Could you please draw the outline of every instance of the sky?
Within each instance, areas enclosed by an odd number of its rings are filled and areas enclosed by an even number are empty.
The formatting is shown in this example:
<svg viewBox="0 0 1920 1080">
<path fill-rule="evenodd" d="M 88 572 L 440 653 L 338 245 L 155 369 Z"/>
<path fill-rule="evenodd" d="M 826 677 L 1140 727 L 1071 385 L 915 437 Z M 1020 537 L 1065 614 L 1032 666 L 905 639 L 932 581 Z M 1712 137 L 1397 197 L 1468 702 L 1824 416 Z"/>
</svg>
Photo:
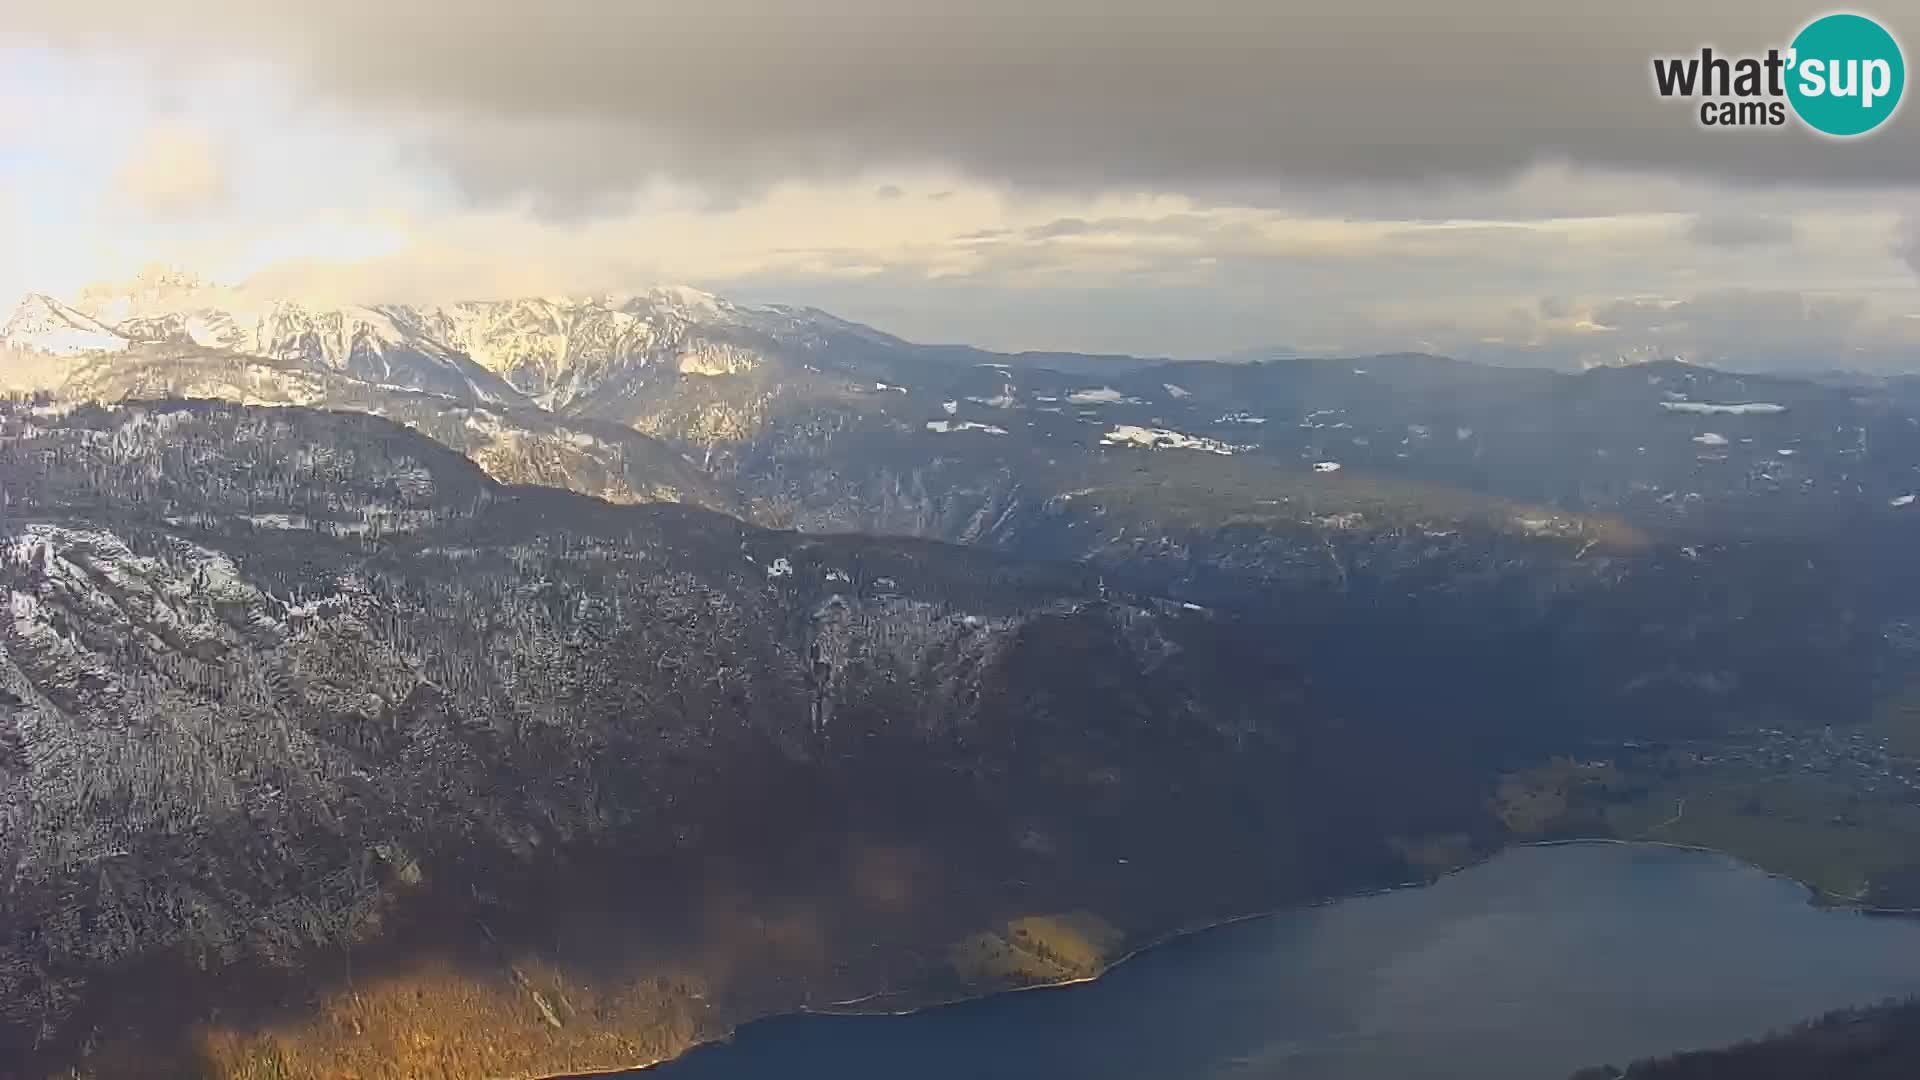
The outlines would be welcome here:
<svg viewBox="0 0 1920 1080">
<path fill-rule="evenodd" d="M 1650 59 L 1716 50 L 1765 52 L 1825 10 L 1783 0 L 1579 3 L 1556 0 L 1344 0 L 1334 3 L 1101 0 L 657 3 L 652 0 L 381 0 L 13 0 L 0 8 L 0 300 L 32 290 L 67 296 L 162 265 L 263 294 L 339 303 L 419 302 L 609 292 L 684 282 L 742 301 L 811 304 L 916 340 L 1163 356 L 1420 350 L 1502 362 L 1572 365 L 1667 354 L 1742 367 L 1920 370 L 1920 106 L 1908 104 L 1873 135 L 1843 142 L 1800 129 L 1705 131 L 1691 106 L 1655 95 Z M 1920 7 L 1864 8 L 1920 53 Z"/>
</svg>

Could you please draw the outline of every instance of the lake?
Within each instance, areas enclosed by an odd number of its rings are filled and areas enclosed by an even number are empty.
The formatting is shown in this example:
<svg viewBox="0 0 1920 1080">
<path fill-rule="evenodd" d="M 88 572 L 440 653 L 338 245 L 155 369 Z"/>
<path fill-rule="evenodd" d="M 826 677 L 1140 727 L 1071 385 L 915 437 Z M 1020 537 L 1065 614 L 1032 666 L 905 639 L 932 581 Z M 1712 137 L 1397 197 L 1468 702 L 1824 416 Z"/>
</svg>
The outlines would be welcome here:
<svg viewBox="0 0 1920 1080">
<path fill-rule="evenodd" d="M 1288 1080 L 1559 1080 L 1583 1066 L 1736 1041 L 1841 1006 L 1920 992 L 1920 922 L 1815 909 L 1803 887 L 1718 855 L 1645 845 L 1581 844 L 1513 849 L 1430 886 L 1346 900 L 1206 931 L 1149 951 L 1090 984 L 994 997 L 903 1016 L 792 1016 L 748 1024 L 732 1042 L 703 1047 L 644 1074 L 648 1080 L 712 1080 L 775 1076 L 788 1080 L 1091 1080 L 1284 1077 Z"/>
</svg>

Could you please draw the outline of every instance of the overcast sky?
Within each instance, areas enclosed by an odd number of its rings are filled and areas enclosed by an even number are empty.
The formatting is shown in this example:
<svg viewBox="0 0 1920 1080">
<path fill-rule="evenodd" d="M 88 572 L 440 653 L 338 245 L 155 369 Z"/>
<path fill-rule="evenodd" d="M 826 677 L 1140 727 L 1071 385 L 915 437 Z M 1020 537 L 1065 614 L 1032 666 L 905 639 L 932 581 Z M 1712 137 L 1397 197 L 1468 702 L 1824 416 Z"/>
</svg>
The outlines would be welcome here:
<svg viewBox="0 0 1920 1080">
<path fill-rule="evenodd" d="M 1192 357 L 1279 345 L 1317 353 L 1419 349 L 1492 359 L 1565 363 L 1665 352 L 1754 367 L 1920 367 L 1920 111 L 1910 104 L 1874 136 L 1841 143 L 1800 130 L 1703 131 L 1689 105 L 1654 96 L 1651 57 L 1781 46 L 1821 7 L 1772 0 L 1582 3 L 1565 0 L 1344 0 L 1338 3 L 960 2 L 681 4 L 570 1 L 14 0 L 0 9 L 0 297 L 35 289 L 64 294 L 159 263 L 256 290 L 344 302 L 423 301 L 620 290 L 681 281 L 741 299 L 811 303 L 915 339 Z M 1871 10 L 1915 53 L 1920 13 L 1905 3 Z"/>
</svg>

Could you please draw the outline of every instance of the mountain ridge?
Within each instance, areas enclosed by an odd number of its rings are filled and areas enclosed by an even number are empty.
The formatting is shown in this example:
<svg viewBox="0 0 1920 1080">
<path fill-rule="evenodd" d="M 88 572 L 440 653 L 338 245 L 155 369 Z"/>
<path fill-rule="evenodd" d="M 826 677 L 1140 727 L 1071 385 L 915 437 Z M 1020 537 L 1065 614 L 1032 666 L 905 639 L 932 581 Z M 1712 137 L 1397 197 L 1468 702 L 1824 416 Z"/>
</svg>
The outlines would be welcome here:
<svg viewBox="0 0 1920 1080">
<path fill-rule="evenodd" d="M 551 488 L 500 486 L 463 457 L 400 425 L 362 414 L 172 402 L 46 411 L 0 408 L 0 475 L 6 483 L 0 573 L 11 602 L 0 636 L 0 792 L 11 900 L 0 930 L 0 1031 L 19 1060 L 86 1060 L 105 1075 L 141 1075 L 180 1052 L 244 1076 L 258 1007 L 300 1009 L 345 951 L 364 951 L 355 1028 L 412 1030 L 477 988 L 510 1025 L 532 993 L 568 1018 L 567 1031 L 495 1050 L 488 1025 L 439 1020 L 434 1052 L 353 1038 L 325 1023 L 279 1046 L 313 1076 L 365 1065 L 398 1076 L 435 1061 L 530 1075 L 645 1061 L 752 1014 L 794 1004 L 787 977 L 840 994 L 873 979 L 953 981 L 942 962 L 896 947 L 846 970 L 811 953 L 781 954 L 782 897 L 815 889 L 838 956 L 858 957 L 850 936 L 952 941 L 1012 906 L 1084 899 L 1067 865 L 1112 876 L 1114 843 L 1143 863 L 1178 850 L 1169 829 L 1218 797 L 1183 795 L 1144 763 L 1187 759 L 1274 814 L 1300 793 L 1256 795 L 1320 727 L 1289 707 L 1288 738 L 1276 743 L 1239 694 L 1259 684 L 1270 702 L 1298 699 L 1298 678 L 1272 654 L 1226 684 L 1205 666 L 1248 649 L 1212 617 L 1175 604 L 1104 594 L 1090 569 L 923 541 L 774 533 L 688 506 L 619 507 Z M 611 903 L 639 867 L 658 901 L 700 903 L 715 861 L 737 860 L 762 887 L 728 894 L 742 918 L 702 929 L 669 918 L 567 945 L 552 938 L 570 903 Z M 1224 904 L 1283 884 L 1280 862 L 1253 875 L 1209 862 Z M 952 897 L 879 866 L 839 880 L 841 858 L 935 864 Z M 772 948 L 774 961 L 740 969 L 672 951 L 680 933 L 710 949 Z M 689 985 L 648 989 L 641 1012 L 589 1019 L 660 970 L 682 970 Z M 474 974 L 417 997 L 384 988 L 425 986 L 440 947 Z M 1045 657 L 1080 651 L 1103 678 L 1075 689 Z M 680 1033 L 647 1034 L 710 992 L 718 1010 Z M 1174 895 L 1154 887 L 1117 924 L 1151 926 Z M 229 1020 L 169 1027 L 188 1002 L 224 1004 Z M 821 868 L 761 852 L 774 837 L 829 856 Z M 645 948 L 655 961 L 603 971 L 610 950 Z M 1085 822 L 1063 791 L 1085 789 L 1107 808 Z M 124 969 L 137 960 L 176 974 L 155 985 Z M 1039 862 L 1019 844 L 1035 828 L 1053 837 Z M 421 929 L 421 954 L 386 927 Z M 84 1052 L 92 1025 L 117 1034 Z M 841 814 L 874 813 L 850 835 Z"/>
</svg>

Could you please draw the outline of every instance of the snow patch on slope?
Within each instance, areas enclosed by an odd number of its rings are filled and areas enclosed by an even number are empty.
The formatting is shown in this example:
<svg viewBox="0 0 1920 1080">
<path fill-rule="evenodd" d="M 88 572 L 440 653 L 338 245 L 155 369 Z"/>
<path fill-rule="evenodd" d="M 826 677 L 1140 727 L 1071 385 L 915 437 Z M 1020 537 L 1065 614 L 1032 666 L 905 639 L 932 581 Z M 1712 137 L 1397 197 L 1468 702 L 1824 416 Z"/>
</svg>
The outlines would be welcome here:
<svg viewBox="0 0 1920 1080">
<path fill-rule="evenodd" d="M 1101 438 L 1102 445 L 1125 446 L 1152 449 L 1178 449 L 1202 451 L 1227 456 L 1234 454 L 1237 448 L 1221 441 L 1168 429 L 1124 424 L 1115 427 Z"/>
<path fill-rule="evenodd" d="M 1672 412 L 1709 415 L 1772 415 L 1787 411 L 1785 406 L 1774 403 L 1757 402 L 1751 403 L 1715 403 L 1680 401 L 1664 401 L 1659 403 L 1664 410 Z"/>
<path fill-rule="evenodd" d="M 1078 390 L 1067 395 L 1067 399 L 1070 403 L 1078 405 L 1130 404 L 1141 404 L 1140 400 L 1126 395 L 1111 387 L 1101 387 Z"/>
</svg>

